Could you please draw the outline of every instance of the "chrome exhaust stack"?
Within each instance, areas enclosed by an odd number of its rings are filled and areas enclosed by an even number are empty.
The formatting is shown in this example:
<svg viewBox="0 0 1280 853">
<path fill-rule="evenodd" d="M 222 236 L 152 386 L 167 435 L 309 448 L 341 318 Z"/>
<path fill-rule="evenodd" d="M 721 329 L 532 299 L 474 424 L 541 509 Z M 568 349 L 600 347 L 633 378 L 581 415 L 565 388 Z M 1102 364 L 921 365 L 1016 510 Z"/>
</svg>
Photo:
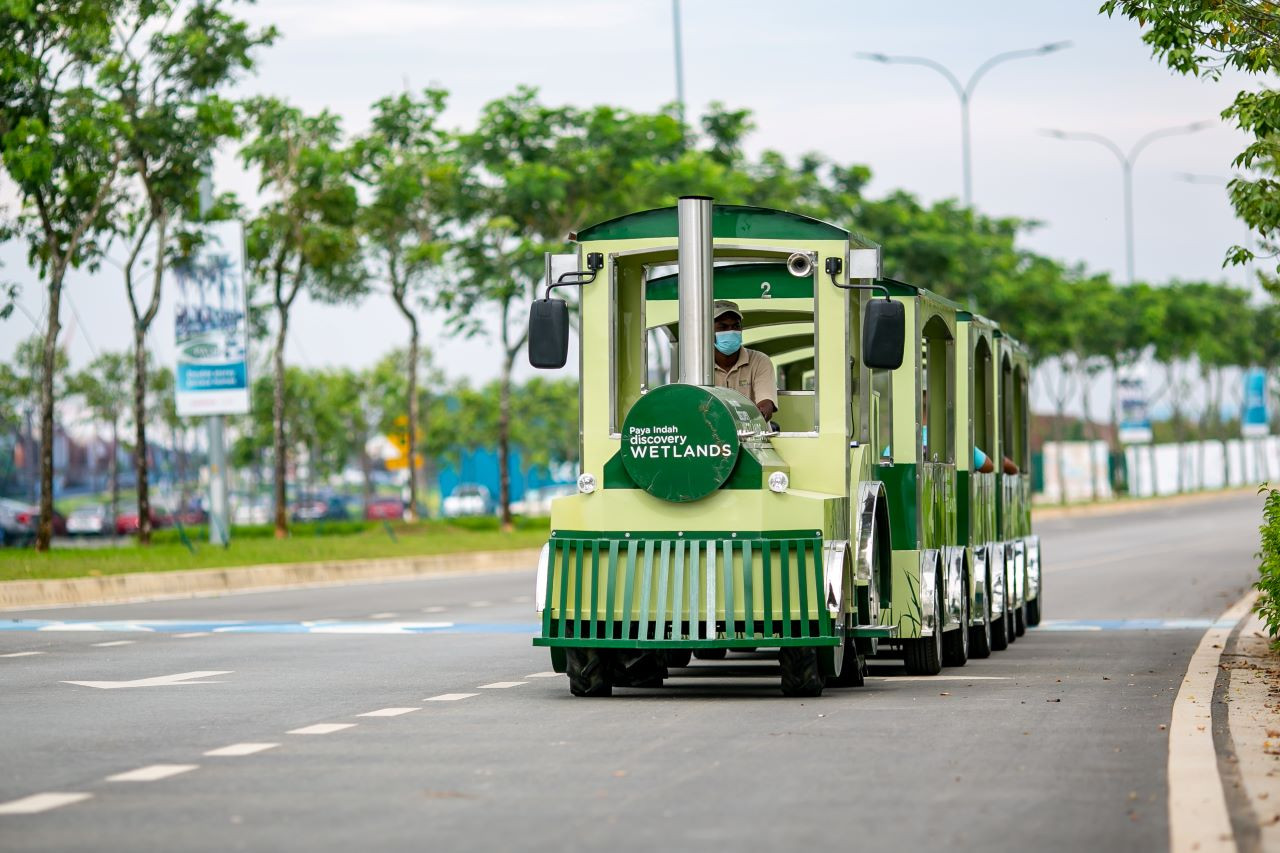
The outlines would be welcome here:
<svg viewBox="0 0 1280 853">
<path fill-rule="evenodd" d="M 679 366 L 678 381 L 685 384 L 708 386 L 714 385 L 713 326 L 713 273 L 712 198 L 704 196 L 684 196 L 678 200 L 678 280 L 679 326 L 678 354 Z"/>
</svg>

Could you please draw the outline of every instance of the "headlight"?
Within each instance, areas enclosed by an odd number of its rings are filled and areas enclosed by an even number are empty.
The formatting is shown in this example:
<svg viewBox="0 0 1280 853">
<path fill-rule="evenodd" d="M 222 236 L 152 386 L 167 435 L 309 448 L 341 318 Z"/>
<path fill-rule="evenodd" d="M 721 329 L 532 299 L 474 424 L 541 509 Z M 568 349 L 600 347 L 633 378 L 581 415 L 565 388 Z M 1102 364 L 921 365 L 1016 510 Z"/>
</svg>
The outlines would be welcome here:
<svg viewBox="0 0 1280 853">
<path fill-rule="evenodd" d="M 770 490 L 776 493 L 781 493 L 786 491 L 789 486 L 789 476 L 784 472 L 779 471 L 771 474 L 768 480 L 768 486 Z"/>
<path fill-rule="evenodd" d="M 582 473 L 577 480 L 577 487 L 579 492 L 583 494 L 592 494 L 596 489 L 596 480 L 593 474 L 587 473 Z"/>
</svg>

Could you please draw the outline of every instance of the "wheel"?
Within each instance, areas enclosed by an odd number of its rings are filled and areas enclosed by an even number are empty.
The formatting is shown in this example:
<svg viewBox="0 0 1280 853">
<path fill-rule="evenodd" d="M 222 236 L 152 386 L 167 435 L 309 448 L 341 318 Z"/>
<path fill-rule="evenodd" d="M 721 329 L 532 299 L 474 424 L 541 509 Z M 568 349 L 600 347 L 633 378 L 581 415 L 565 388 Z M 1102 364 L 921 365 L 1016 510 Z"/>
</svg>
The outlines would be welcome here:
<svg viewBox="0 0 1280 853">
<path fill-rule="evenodd" d="M 754 647 L 740 647 L 732 650 L 737 653 L 748 654 L 752 654 L 757 653 L 758 649 Z"/>
<path fill-rule="evenodd" d="M 1035 627 L 1039 625 L 1041 621 L 1041 602 L 1043 595 L 1042 588 L 1035 598 L 1026 603 L 1026 622 L 1029 627 Z"/>
<path fill-rule="evenodd" d="M 860 687 L 865 685 L 865 659 L 859 653 L 856 640 L 846 632 L 841 647 L 823 649 L 824 655 L 829 655 L 827 663 L 831 664 L 828 673 L 834 670 L 834 674 L 827 677 L 827 685 L 835 687 Z M 857 621 L 857 617 L 851 616 L 846 617 L 846 624 Z"/>
<path fill-rule="evenodd" d="M 1027 628 L 1027 603 L 1024 601 L 1021 605 L 1017 607 L 1014 613 L 1014 624 L 1015 635 L 1018 637 L 1025 635 Z"/>
<path fill-rule="evenodd" d="M 904 640 L 904 661 L 909 675 L 936 675 L 941 671 L 943 654 L 942 607 L 943 589 L 940 580 L 935 586 L 936 593 L 934 597 L 934 622 L 935 628 L 933 636 Z"/>
<path fill-rule="evenodd" d="M 664 664 L 669 668 L 681 668 L 689 666 L 692 656 L 691 650 L 685 649 L 675 649 L 671 650 L 664 650 L 661 654 Z"/>
<path fill-rule="evenodd" d="M 616 686 L 645 688 L 650 687 L 661 687 L 668 673 L 660 652 L 630 651 L 619 651 L 614 654 L 611 681 Z"/>
<path fill-rule="evenodd" d="M 970 610 L 968 586 L 967 577 L 962 580 L 961 608 L 960 627 L 944 634 L 943 641 L 943 665 L 959 667 L 966 664 L 970 655 L 970 632 L 968 628 Z"/>
<path fill-rule="evenodd" d="M 609 676 L 610 664 L 609 656 L 603 650 L 571 648 L 566 650 L 566 669 L 570 684 L 571 693 L 576 696 L 591 697 L 605 697 L 612 695 L 612 683 Z"/>
<path fill-rule="evenodd" d="M 813 697 L 820 696 L 825 685 L 825 679 L 822 674 L 817 648 L 784 646 L 780 649 L 779 660 L 782 672 L 782 691 L 785 696 L 794 697 Z"/>
<path fill-rule="evenodd" d="M 1015 608 L 1012 602 L 1015 595 L 1015 588 L 1013 582 L 1012 571 L 1006 572 L 1006 594 L 1005 599 L 1006 607 L 1004 615 L 1006 630 L 1006 635 L 1009 644 L 1014 643 L 1019 635 L 1016 630 L 1016 621 Z"/>
<path fill-rule="evenodd" d="M 727 649 L 721 648 L 706 648 L 694 650 L 693 654 L 694 658 L 701 660 L 724 660 L 727 656 Z"/>
</svg>

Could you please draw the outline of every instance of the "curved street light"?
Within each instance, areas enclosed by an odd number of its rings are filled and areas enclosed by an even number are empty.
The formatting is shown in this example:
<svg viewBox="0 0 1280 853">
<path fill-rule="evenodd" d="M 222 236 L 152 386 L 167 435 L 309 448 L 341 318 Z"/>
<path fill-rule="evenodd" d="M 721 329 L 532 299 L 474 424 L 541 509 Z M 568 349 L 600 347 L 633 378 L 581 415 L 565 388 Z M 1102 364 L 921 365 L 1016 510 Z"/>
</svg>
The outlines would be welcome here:
<svg viewBox="0 0 1280 853">
<path fill-rule="evenodd" d="M 1194 133 L 1215 125 L 1214 121 L 1207 120 L 1154 130 L 1139 138 L 1126 153 L 1113 140 L 1100 134 L 1084 132 L 1072 132 L 1055 129 L 1044 129 L 1040 131 L 1043 135 L 1060 140 L 1093 142 L 1106 148 L 1119 160 L 1122 169 L 1126 264 L 1126 278 L 1131 284 L 1134 280 L 1134 247 L 1132 189 L 1133 166 L 1139 154 L 1155 140 Z"/>
<path fill-rule="evenodd" d="M 966 207 L 972 207 L 970 117 L 970 104 L 973 92 L 980 79 L 995 66 L 1008 61 L 1045 55 L 1071 46 L 1071 41 L 1060 41 L 1046 44 L 1036 48 L 1016 50 L 997 54 L 984 61 L 973 73 L 967 82 L 962 84 L 958 77 L 946 66 L 930 58 L 915 56 L 899 56 L 862 52 L 856 53 L 855 57 L 884 64 L 902 64 L 923 66 L 938 72 L 950 83 L 960 101 L 961 107 L 962 172 L 963 176 L 963 199 Z"/>
</svg>

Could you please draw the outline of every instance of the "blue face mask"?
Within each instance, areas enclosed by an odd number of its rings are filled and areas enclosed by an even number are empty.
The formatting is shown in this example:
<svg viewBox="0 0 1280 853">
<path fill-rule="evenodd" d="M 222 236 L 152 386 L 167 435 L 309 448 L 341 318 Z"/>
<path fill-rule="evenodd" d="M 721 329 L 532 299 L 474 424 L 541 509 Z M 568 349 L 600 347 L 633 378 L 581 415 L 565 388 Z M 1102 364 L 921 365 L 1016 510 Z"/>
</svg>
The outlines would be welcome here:
<svg viewBox="0 0 1280 853">
<path fill-rule="evenodd" d="M 719 331 L 715 333 L 715 347 L 718 352 L 727 356 L 738 352 L 742 345 L 742 331 L 734 330 L 736 331 Z"/>
</svg>

